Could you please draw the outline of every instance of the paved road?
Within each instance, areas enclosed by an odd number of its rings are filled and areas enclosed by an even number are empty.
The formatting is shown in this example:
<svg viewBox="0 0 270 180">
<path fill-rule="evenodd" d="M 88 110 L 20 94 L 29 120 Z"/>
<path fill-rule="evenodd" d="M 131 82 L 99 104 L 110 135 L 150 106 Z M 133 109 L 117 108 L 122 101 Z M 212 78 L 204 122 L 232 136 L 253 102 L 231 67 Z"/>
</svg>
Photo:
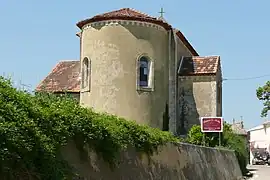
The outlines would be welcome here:
<svg viewBox="0 0 270 180">
<path fill-rule="evenodd" d="M 270 166 L 264 165 L 251 165 L 247 167 L 249 168 L 247 169 L 251 169 L 249 170 L 254 174 L 252 178 L 248 179 L 251 180 L 269 180 L 270 178 Z"/>
</svg>

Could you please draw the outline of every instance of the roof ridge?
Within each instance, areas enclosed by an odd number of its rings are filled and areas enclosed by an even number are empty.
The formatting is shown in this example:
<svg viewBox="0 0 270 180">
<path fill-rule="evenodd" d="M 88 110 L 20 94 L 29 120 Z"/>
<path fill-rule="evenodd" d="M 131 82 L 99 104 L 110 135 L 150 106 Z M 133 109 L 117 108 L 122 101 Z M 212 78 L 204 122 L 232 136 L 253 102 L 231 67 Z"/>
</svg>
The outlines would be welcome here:
<svg viewBox="0 0 270 180">
<path fill-rule="evenodd" d="M 156 24 L 163 27 L 164 29 L 168 31 L 172 29 L 172 25 L 167 22 L 164 18 L 159 18 L 132 8 L 123 8 L 116 10 L 94 16 L 93 17 L 82 20 L 77 23 L 77 26 L 82 30 L 85 25 L 91 23 L 110 20 L 124 20 L 137 21 L 151 23 Z M 179 29 L 176 33 L 177 36 L 192 54 L 192 55 L 197 56 L 199 55 L 180 30 Z"/>
<path fill-rule="evenodd" d="M 141 11 L 137 10 L 133 8 L 126 8 L 128 9 L 138 13 L 152 18 L 157 18 L 155 17 Z"/>
<path fill-rule="evenodd" d="M 97 15 L 95 16 L 100 16 L 109 15 L 113 13 L 117 13 L 123 11 L 125 11 L 126 15 L 131 16 L 133 15 L 128 11 L 132 11 L 139 14 L 146 16 L 148 16 L 148 18 L 156 18 L 150 15 L 140 11 L 133 8 L 121 8 L 119 9 L 113 10 L 108 12 Z"/>
</svg>

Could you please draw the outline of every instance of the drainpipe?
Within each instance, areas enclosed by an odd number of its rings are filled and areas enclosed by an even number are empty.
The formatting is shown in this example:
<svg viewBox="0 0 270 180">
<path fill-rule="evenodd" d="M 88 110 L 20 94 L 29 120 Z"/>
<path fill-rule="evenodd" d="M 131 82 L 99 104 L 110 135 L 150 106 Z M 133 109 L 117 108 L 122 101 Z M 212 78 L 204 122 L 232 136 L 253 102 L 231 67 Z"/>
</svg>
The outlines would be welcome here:
<svg viewBox="0 0 270 180">
<path fill-rule="evenodd" d="M 178 68 L 177 70 L 178 66 L 178 48 L 176 32 L 172 30 L 175 46 L 175 51 L 174 58 L 175 56 L 174 63 L 174 72 L 175 84 L 174 89 L 175 87 L 175 94 L 174 98 L 175 110 L 175 134 L 177 134 L 178 121 L 177 120 L 179 116 L 178 115 L 178 111 L 179 113 L 178 108 L 179 110 L 178 105 L 178 97 L 179 99 L 178 94 Z"/>
<path fill-rule="evenodd" d="M 177 74 L 176 65 L 176 58 L 172 59 L 172 37 L 175 37 L 173 29 L 170 29 L 169 32 L 168 46 L 169 64 L 169 131 L 175 135 L 177 135 L 176 126 L 177 128 L 176 117 L 176 100 L 177 96 L 176 85 L 176 72 Z M 175 38 L 174 39 L 174 45 L 176 45 L 175 42 Z M 177 53 L 177 48 L 176 51 L 174 55 Z"/>
<path fill-rule="evenodd" d="M 169 113 L 169 131 L 172 133 L 174 133 L 174 129 L 173 122 L 174 124 L 173 113 L 173 109 L 172 105 L 173 103 L 171 89 L 172 91 L 172 75 L 171 70 L 172 72 L 171 63 L 171 35 L 172 31 L 170 29 L 168 32 L 168 62 L 169 62 L 168 64 L 169 68 L 168 66 L 169 72 L 168 71 L 169 78 L 168 76 L 169 83 L 168 81 L 169 85 L 168 94 L 169 103 L 168 101 Z"/>
<path fill-rule="evenodd" d="M 79 46 L 80 52 L 79 58 L 80 64 L 80 70 L 79 75 L 80 81 L 82 81 L 81 76 L 82 67 L 81 66 L 82 51 L 82 36 L 83 30 L 80 31 L 80 32 L 75 35 L 78 36 L 80 41 L 80 48 Z M 82 97 L 81 99 L 82 95 L 80 90 L 80 95 L 79 98 L 80 96 L 79 101 L 81 105 L 82 100 L 81 102 Z M 81 83 L 80 85 L 80 89 L 81 89 Z"/>
</svg>

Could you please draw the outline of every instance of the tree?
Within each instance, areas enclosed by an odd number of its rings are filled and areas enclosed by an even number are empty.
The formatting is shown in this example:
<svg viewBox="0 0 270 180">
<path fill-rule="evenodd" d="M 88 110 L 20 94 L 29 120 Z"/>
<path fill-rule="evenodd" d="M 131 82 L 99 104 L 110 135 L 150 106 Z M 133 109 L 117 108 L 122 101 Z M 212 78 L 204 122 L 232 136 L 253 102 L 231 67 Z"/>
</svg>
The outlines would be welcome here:
<svg viewBox="0 0 270 180">
<path fill-rule="evenodd" d="M 268 112 L 270 109 L 270 81 L 267 81 L 265 85 L 261 87 L 258 88 L 256 92 L 257 92 L 256 95 L 257 93 L 257 98 L 262 101 L 263 101 L 263 105 L 264 107 L 261 113 L 261 117 L 266 117 L 268 113 Z"/>
</svg>

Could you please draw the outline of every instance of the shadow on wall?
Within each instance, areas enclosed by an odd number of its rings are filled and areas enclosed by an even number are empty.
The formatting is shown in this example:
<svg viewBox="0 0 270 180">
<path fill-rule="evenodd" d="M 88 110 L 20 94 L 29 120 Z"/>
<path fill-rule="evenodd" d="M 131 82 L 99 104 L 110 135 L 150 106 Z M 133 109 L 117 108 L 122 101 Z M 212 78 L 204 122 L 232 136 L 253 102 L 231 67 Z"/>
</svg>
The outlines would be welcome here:
<svg viewBox="0 0 270 180">
<path fill-rule="evenodd" d="M 163 123 L 162 130 L 165 131 L 169 131 L 169 112 L 168 103 L 166 103 L 165 108 L 163 115 Z"/>
<path fill-rule="evenodd" d="M 80 175 L 83 178 L 91 180 L 101 180 L 99 179 L 108 180 L 219 180 L 236 179 L 242 175 L 235 155 L 233 151 L 210 148 L 203 147 L 186 144 L 169 144 L 161 148 L 158 154 L 155 154 L 150 157 L 144 154 L 136 152 L 134 149 L 129 149 L 128 151 L 122 152 L 119 158 L 120 162 L 119 166 L 114 169 L 112 169 L 101 159 L 93 152 L 89 152 L 87 157 L 83 158 L 80 158 L 80 154 L 75 145 L 71 142 L 62 150 L 63 156 L 68 162 Z"/>
<path fill-rule="evenodd" d="M 193 82 L 190 80 L 182 80 L 184 81 L 180 81 L 178 91 L 178 107 L 177 134 L 180 135 L 186 135 L 191 127 L 196 124 L 200 124 L 199 115 L 197 108 L 196 102 L 194 97 L 193 86 Z"/>
</svg>

